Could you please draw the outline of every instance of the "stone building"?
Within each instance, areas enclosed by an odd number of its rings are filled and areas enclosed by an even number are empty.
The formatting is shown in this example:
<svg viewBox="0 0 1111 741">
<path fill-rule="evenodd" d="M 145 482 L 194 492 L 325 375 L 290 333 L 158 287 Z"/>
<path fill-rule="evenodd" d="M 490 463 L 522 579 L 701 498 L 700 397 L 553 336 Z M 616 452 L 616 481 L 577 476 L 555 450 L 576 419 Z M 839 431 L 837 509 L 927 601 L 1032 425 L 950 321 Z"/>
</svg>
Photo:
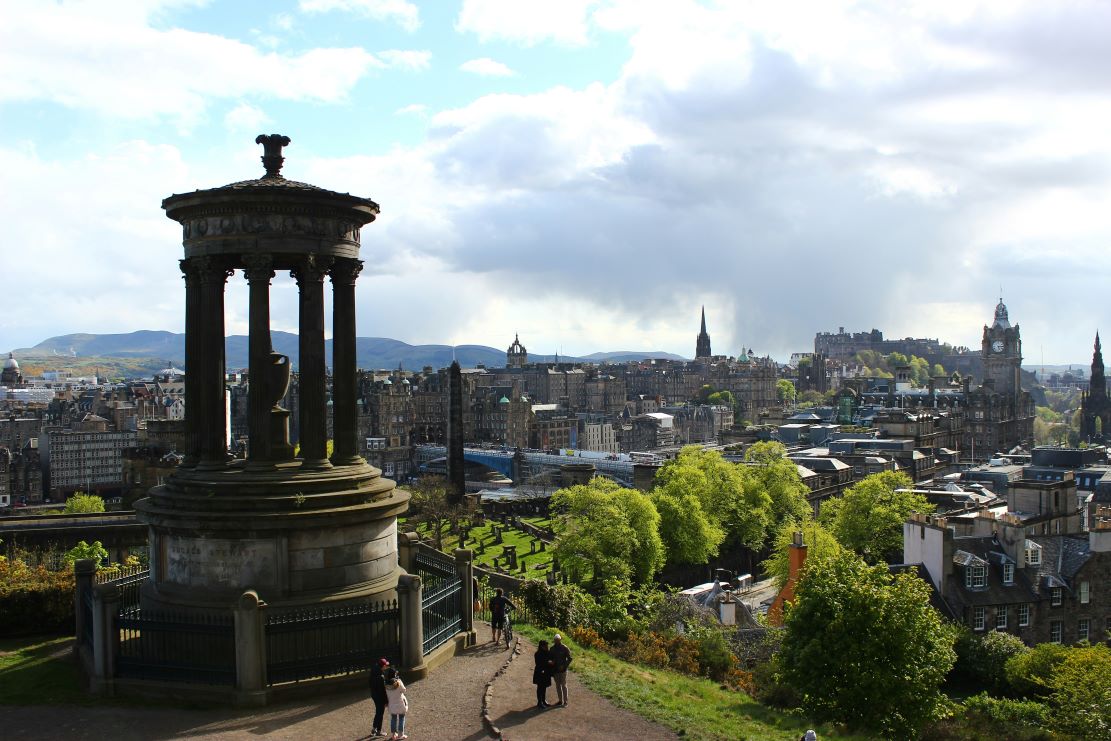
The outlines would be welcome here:
<svg viewBox="0 0 1111 741">
<path fill-rule="evenodd" d="M 124 486 L 124 452 L 137 446 L 137 433 L 133 431 L 116 431 L 107 429 L 107 421 L 94 415 L 87 415 L 85 419 L 73 429 L 47 429 L 40 439 L 40 455 L 44 492 L 56 501 L 78 490 L 88 492 L 105 492 L 117 490 Z"/>
</svg>

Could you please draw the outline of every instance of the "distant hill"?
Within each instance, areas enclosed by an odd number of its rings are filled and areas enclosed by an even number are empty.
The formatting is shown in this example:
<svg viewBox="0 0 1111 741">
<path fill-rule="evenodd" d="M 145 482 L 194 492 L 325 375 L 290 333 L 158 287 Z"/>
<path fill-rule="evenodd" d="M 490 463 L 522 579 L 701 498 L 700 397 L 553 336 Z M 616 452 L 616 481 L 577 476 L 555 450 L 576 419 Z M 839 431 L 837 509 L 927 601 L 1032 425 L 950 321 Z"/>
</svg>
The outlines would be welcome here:
<svg viewBox="0 0 1111 741">
<path fill-rule="evenodd" d="M 102 366 L 102 374 L 115 375 L 140 369 L 152 372 L 170 365 L 184 366 L 184 334 L 161 331 L 144 330 L 123 334 L 72 334 L 49 338 L 33 347 L 14 350 L 16 357 L 31 370 Z M 400 366 L 408 370 L 419 370 L 426 366 L 441 368 L 450 365 L 454 356 L 463 367 L 503 367 L 506 359 L 505 351 L 482 345 L 412 345 L 390 338 L 359 337 L 356 344 L 357 365 L 365 369 L 396 368 Z M 664 352 L 617 351 L 594 353 L 582 358 L 559 356 L 563 362 L 623 362 L 648 358 L 683 359 L 676 355 Z M 229 369 L 246 368 L 248 364 L 248 337 L 241 335 L 227 336 L 225 344 L 226 364 Z M 274 350 L 289 356 L 296 368 L 299 355 L 297 334 L 275 331 L 271 333 Z M 530 360 L 537 362 L 553 362 L 556 356 L 530 355 Z M 325 352 L 330 361 L 333 343 L 326 341 Z"/>
</svg>

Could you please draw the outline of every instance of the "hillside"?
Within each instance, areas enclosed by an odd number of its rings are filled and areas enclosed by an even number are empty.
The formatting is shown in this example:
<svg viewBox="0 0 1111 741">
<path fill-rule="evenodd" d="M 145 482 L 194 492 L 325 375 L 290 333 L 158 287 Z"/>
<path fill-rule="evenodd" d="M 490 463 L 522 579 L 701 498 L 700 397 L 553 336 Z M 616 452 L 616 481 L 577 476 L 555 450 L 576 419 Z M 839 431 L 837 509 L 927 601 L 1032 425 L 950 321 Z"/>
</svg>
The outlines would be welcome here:
<svg viewBox="0 0 1111 741">
<path fill-rule="evenodd" d="M 13 351 L 28 376 L 47 370 L 68 370 L 78 375 L 91 375 L 96 372 L 108 377 L 126 377 L 148 375 L 168 365 L 184 366 L 184 334 L 151 330 L 144 330 L 123 334 L 70 334 L 50 338 L 30 348 L 20 348 Z M 483 345 L 412 345 L 392 338 L 359 337 L 356 346 L 357 363 L 361 369 L 401 368 L 419 370 L 426 366 L 441 368 L 449 365 L 455 357 L 463 367 L 502 367 L 505 363 L 505 351 Z M 594 353 L 583 358 L 560 356 L 562 362 L 622 362 L 647 358 L 683 359 L 676 355 L 657 351 L 618 351 Z M 230 370 L 248 366 L 248 336 L 235 335 L 225 338 L 226 365 Z M 274 350 L 289 356 L 296 368 L 298 356 L 298 339 L 296 334 L 274 330 L 271 334 Z M 539 362 L 552 362 L 555 356 L 533 355 L 529 359 Z M 327 357 L 331 359 L 332 343 L 328 340 L 325 349 Z"/>
</svg>

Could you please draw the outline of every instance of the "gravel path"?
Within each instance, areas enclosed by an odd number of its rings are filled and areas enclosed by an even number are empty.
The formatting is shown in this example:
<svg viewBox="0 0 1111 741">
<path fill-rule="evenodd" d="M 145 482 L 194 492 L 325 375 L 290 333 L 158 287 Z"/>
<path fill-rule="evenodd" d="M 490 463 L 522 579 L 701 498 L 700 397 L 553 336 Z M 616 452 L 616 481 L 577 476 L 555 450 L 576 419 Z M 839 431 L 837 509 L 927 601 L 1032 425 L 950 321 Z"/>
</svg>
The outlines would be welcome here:
<svg viewBox="0 0 1111 741">
<path fill-rule="evenodd" d="M 508 741 L 559 741 L 582 738 L 613 739 L 634 739 L 638 741 L 674 741 L 677 737 L 675 733 L 616 706 L 611 702 L 585 688 L 571 670 L 568 675 L 568 707 L 551 707 L 545 710 L 536 710 L 535 686 L 532 682 L 535 646 L 521 637 L 521 652 L 510 665 L 509 670 L 495 681 L 489 711 L 493 724 L 502 730 L 502 738 Z M 548 688 L 548 702 L 555 704 L 556 692 L 554 684 Z"/>
</svg>

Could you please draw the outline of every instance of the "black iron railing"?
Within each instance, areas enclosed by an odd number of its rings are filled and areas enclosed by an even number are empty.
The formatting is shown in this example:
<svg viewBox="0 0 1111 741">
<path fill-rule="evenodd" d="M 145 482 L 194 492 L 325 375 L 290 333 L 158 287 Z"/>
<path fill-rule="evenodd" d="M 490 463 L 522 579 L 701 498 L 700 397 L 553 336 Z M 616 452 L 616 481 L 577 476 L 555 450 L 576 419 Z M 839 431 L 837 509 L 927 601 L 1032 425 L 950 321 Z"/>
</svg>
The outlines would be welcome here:
<svg viewBox="0 0 1111 741">
<path fill-rule="evenodd" d="M 460 579 L 442 581 L 433 589 L 423 591 L 422 604 L 423 654 L 427 654 L 453 637 L 462 627 L 462 584 Z"/>
<path fill-rule="evenodd" d="M 234 623 L 230 614 L 183 614 L 135 609 L 117 616 L 119 643 L 116 665 L 117 677 L 151 680 L 181 681 L 205 684 L 234 685 L 236 680 Z"/>
<path fill-rule="evenodd" d="M 270 685 L 353 673 L 369 669 L 376 658 L 385 657 L 398 664 L 399 657 L 399 613 L 396 600 L 377 603 L 361 603 L 268 615 L 266 620 L 267 680 Z"/>
<path fill-rule="evenodd" d="M 109 582 L 117 587 L 119 594 L 119 614 L 134 612 L 140 608 L 140 595 L 143 584 L 149 579 L 150 574 L 148 569 L 143 569 L 117 578 Z"/>
</svg>

